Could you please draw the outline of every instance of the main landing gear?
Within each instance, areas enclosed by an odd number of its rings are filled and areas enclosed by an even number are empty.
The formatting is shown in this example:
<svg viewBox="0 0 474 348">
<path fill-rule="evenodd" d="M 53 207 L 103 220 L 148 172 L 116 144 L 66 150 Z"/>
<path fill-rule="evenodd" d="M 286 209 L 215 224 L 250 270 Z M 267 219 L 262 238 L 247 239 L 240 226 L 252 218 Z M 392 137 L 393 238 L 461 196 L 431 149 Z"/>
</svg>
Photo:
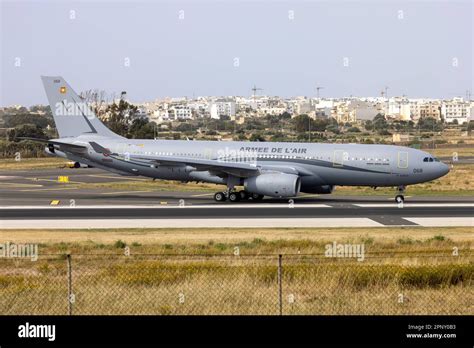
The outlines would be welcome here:
<svg viewBox="0 0 474 348">
<path fill-rule="evenodd" d="M 404 203 L 404 198 L 405 186 L 399 186 L 397 189 L 397 193 L 398 193 L 395 197 L 395 202 L 399 204 L 402 203 Z"/>
<path fill-rule="evenodd" d="M 233 191 L 219 192 L 215 193 L 214 198 L 215 201 L 219 202 L 223 202 L 227 200 L 228 200 L 233 203 L 236 202 L 248 200 L 253 200 L 257 201 L 262 200 L 264 196 L 259 194 L 251 193 L 243 190 L 241 191 Z"/>
</svg>

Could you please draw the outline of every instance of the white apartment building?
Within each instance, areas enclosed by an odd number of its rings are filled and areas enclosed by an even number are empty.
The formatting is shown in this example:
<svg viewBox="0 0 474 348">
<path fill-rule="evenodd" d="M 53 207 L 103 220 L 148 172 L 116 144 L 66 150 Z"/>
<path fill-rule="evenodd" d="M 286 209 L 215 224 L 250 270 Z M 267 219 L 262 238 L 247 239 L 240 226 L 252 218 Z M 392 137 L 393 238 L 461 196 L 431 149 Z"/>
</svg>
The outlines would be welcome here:
<svg viewBox="0 0 474 348">
<path fill-rule="evenodd" d="M 400 97 L 393 97 L 388 100 L 388 102 L 384 103 L 384 112 L 387 117 L 390 117 L 398 120 L 407 121 L 411 120 L 411 112 L 410 105 L 408 99 Z"/>
<path fill-rule="evenodd" d="M 228 116 L 232 117 L 235 116 L 236 112 L 236 105 L 235 101 L 231 100 L 219 99 L 209 104 L 209 110 L 211 118 L 218 119 L 222 116 Z"/>
<path fill-rule="evenodd" d="M 462 124 L 469 121 L 471 114 L 471 105 L 469 102 L 465 102 L 462 98 L 454 98 L 448 101 L 443 101 L 441 108 L 441 113 L 444 118 L 446 123 L 451 123 L 456 120 L 458 124 Z"/>
<path fill-rule="evenodd" d="M 174 111 L 175 115 L 175 119 L 178 120 L 192 119 L 193 117 L 192 111 L 190 107 L 186 105 L 177 105 L 171 108 Z"/>
</svg>

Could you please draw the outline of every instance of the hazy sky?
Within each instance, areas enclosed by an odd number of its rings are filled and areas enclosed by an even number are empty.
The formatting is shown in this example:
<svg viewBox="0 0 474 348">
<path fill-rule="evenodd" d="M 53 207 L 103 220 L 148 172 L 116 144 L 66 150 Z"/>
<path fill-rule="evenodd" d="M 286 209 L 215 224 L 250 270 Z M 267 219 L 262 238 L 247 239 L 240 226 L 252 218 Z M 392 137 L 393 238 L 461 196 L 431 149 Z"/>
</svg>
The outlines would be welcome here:
<svg viewBox="0 0 474 348">
<path fill-rule="evenodd" d="M 47 103 L 39 75 L 61 75 L 78 91 L 98 88 L 110 93 L 125 90 L 132 101 L 144 101 L 167 96 L 232 95 L 250 95 L 253 84 L 264 89 L 263 94 L 284 96 L 315 95 L 317 85 L 324 86 L 320 96 L 334 97 L 347 96 L 379 96 L 382 89 L 388 85 L 388 95 L 406 95 L 410 97 L 443 97 L 464 96 L 467 89 L 473 90 L 473 1 L 172 1 L 1 1 L 1 82 L 0 105 Z"/>
</svg>

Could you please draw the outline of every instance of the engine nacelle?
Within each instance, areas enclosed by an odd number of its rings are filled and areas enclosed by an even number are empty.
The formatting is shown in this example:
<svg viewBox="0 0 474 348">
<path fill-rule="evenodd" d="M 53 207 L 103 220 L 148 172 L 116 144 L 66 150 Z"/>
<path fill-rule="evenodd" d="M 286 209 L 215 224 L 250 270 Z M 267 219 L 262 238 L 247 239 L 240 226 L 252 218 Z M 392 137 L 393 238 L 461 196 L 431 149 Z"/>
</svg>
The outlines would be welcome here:
<svg viewBox="0 0 474 348">
<path fill-rule="evenodd" d="M 269 173 L 267 174 L 263 174 L 245 179 L 244 184 L 245 190 L 249 192 L 274 197 L 294 197 L 300 192 L 301 180 L 298 175 L 278 173 Z"/>
<path fill-rule="evenodd" d="M 335 186 L 333 185 L 319 185 L 321 186 L 305 187 L 303 192 L 308 193 L 327 194 L 331 194 L 334 190 Z"/>
</svg>

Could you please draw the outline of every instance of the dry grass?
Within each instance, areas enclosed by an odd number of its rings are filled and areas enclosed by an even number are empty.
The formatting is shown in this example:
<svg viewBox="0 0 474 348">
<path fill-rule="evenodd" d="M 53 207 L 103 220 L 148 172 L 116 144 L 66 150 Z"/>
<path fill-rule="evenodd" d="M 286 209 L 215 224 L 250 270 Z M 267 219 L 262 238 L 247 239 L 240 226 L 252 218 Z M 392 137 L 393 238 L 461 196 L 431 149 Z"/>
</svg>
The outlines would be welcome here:
<svg viewBox="0 0 474 348">
<path fill-rule="evenodd" d="M 36 170 L 43 169 L 62 168 L 66 166 L 67 160 L 61 158 L 53 157 L 47 157 L 45 158 L 24 158 L 19 161 L 16 161 L 12 159 L 0 159 L 0 168 L 3 170 Z"/>
<path fill-rule="evenodd" d="M 454 165 L 448 174 L 443 177 L 433 181 L 415 185 L 410 185 L 407 189 L 407 195 L 456 195 L 469 196 L 474 195 L 474 168 L 472 165 L 464 164 Z M 337 195 L 361 195 L 365 194 L 376 195 L 385 195 L 394 196 L 394 188 L 377 188 L 376 190 L 366 187 L 343 187 L 337 186 L 335 193 Z"/>
<path fill-rule="evenodd" d="M 79 314 L 278 314 L 277 257 L 255 258 L 241 257 L 211 258 L 101 257 L 91 258 L 73 257 L 73 292 L 75 296 L 72 312 Z M 406 262 L 402 265 L 373 260 L 363 264 L 346 260 L 339 262 L 320 258 L 296 257 L 283 257 L 282 283 L 283 289 L 283 312 L 289 314 L 467 314 L 472 312 L 474 301 L 474 265 L 463 259 L 454 264 L 445 261 L 433 264 L 420 264 L 416 262 Z M 27 264 L 23 262 L 7 268 L 4 261 L 0 265 L 3 274 L 6 268 L 8 274 L 0 276 L 0 309 L 3 314 L 67 314 L 66 263 L 64 259 L 57 258 Z"/>
<path fill-rule="evenodd" d="M 427 149 L 423 151 L 425 151 L 432 154 L 437 157 L 452 157 L 456 152 L 459 157 L 463 157 L 474 156 L 474 146 L 469 147 L 449 148 Z"/>
<path fill-rule="evenodd" d="M 0 239 L 18 243 L 43 241 L 39 247 L 40 259 L 36 262 L 25 260 L 0 259 L 0 314 L 67 314 L 67 271 L 65 253 L 72 254 L 74 314 L 278 314 L 277 254 L 283 254 L 283 311 L 287 314 L 471 314 L 474 304 L 474 265 L 472 259 L 474 239 L 471 227 L 439 228 L 408 227 L 404 228 L 344 229 L 231 229 L 210 231 L 205 229 L 171 229 L 166 231 L 149 229 L 53 231 L 4 231 L 0 233 Z M 330 259 L 323 256 L 325 245 L 334 241 L 341 243 L 362 243 L 365 247 L 365 260 L 359 263 L 354 259 Z M 131 256 L 124 256 L 124 246 L 130 247 Z M 459 256 L 452 256 L 453 247 L 459 248 Z M 237 246 L 241 256 L 233 255 Z"/>
<path fill-rule="evenodd" d="M 192 183 L 194 182 L 185 183 L 177 181 L 165 180 L 158 180 L 154 181 L 151 179 L 141 179 L 137 180 L 115 181 L 101 183 L 82 183 L 74 186 L 83 189 L 110 189 L 118 191 L 140 191 L 144 190 L 161 191 L 200 191 L 213 193 L 220 190 L 225 190 L 225 186 L 212 184 L 200 183 Z"/>
<path fill-rule="evenodd" d="M 402 240 L 424 242 L 440 235 L 456 243 L 474 242 L 474 235 L 472 227 L 423 227 L 417 226 L 413 227 L 352 228 L 237 228 L 215 229 L 198 228 L 154 229 L 81 229 L 49 230 L 6 230 L 0 231 L 0 240 L 18 243 L 41 243 L 48 246 L 55 244 L 70 245 L 111 245 L 120 239 L 129 245 L 135 242 L 139 243 L 144 247 L 151 246 L 151 252 L 157 251 L 152 246 L 174 245 L 184 252 L 190 252 L 210 243 L 217 245 L 221 243 L 232 245 L 257 240 L 268 242 L 286 241 L 295 243 L 295 247 L 290 251 L 297 252 L 306 242 L 323 243 L 327 241 L 348 242 L 357 242 L 368 240 L 384 245 Z M 275 253 L 284 252 L 275 245 L 273 249 L 267 251 Z"/>
</svg>

